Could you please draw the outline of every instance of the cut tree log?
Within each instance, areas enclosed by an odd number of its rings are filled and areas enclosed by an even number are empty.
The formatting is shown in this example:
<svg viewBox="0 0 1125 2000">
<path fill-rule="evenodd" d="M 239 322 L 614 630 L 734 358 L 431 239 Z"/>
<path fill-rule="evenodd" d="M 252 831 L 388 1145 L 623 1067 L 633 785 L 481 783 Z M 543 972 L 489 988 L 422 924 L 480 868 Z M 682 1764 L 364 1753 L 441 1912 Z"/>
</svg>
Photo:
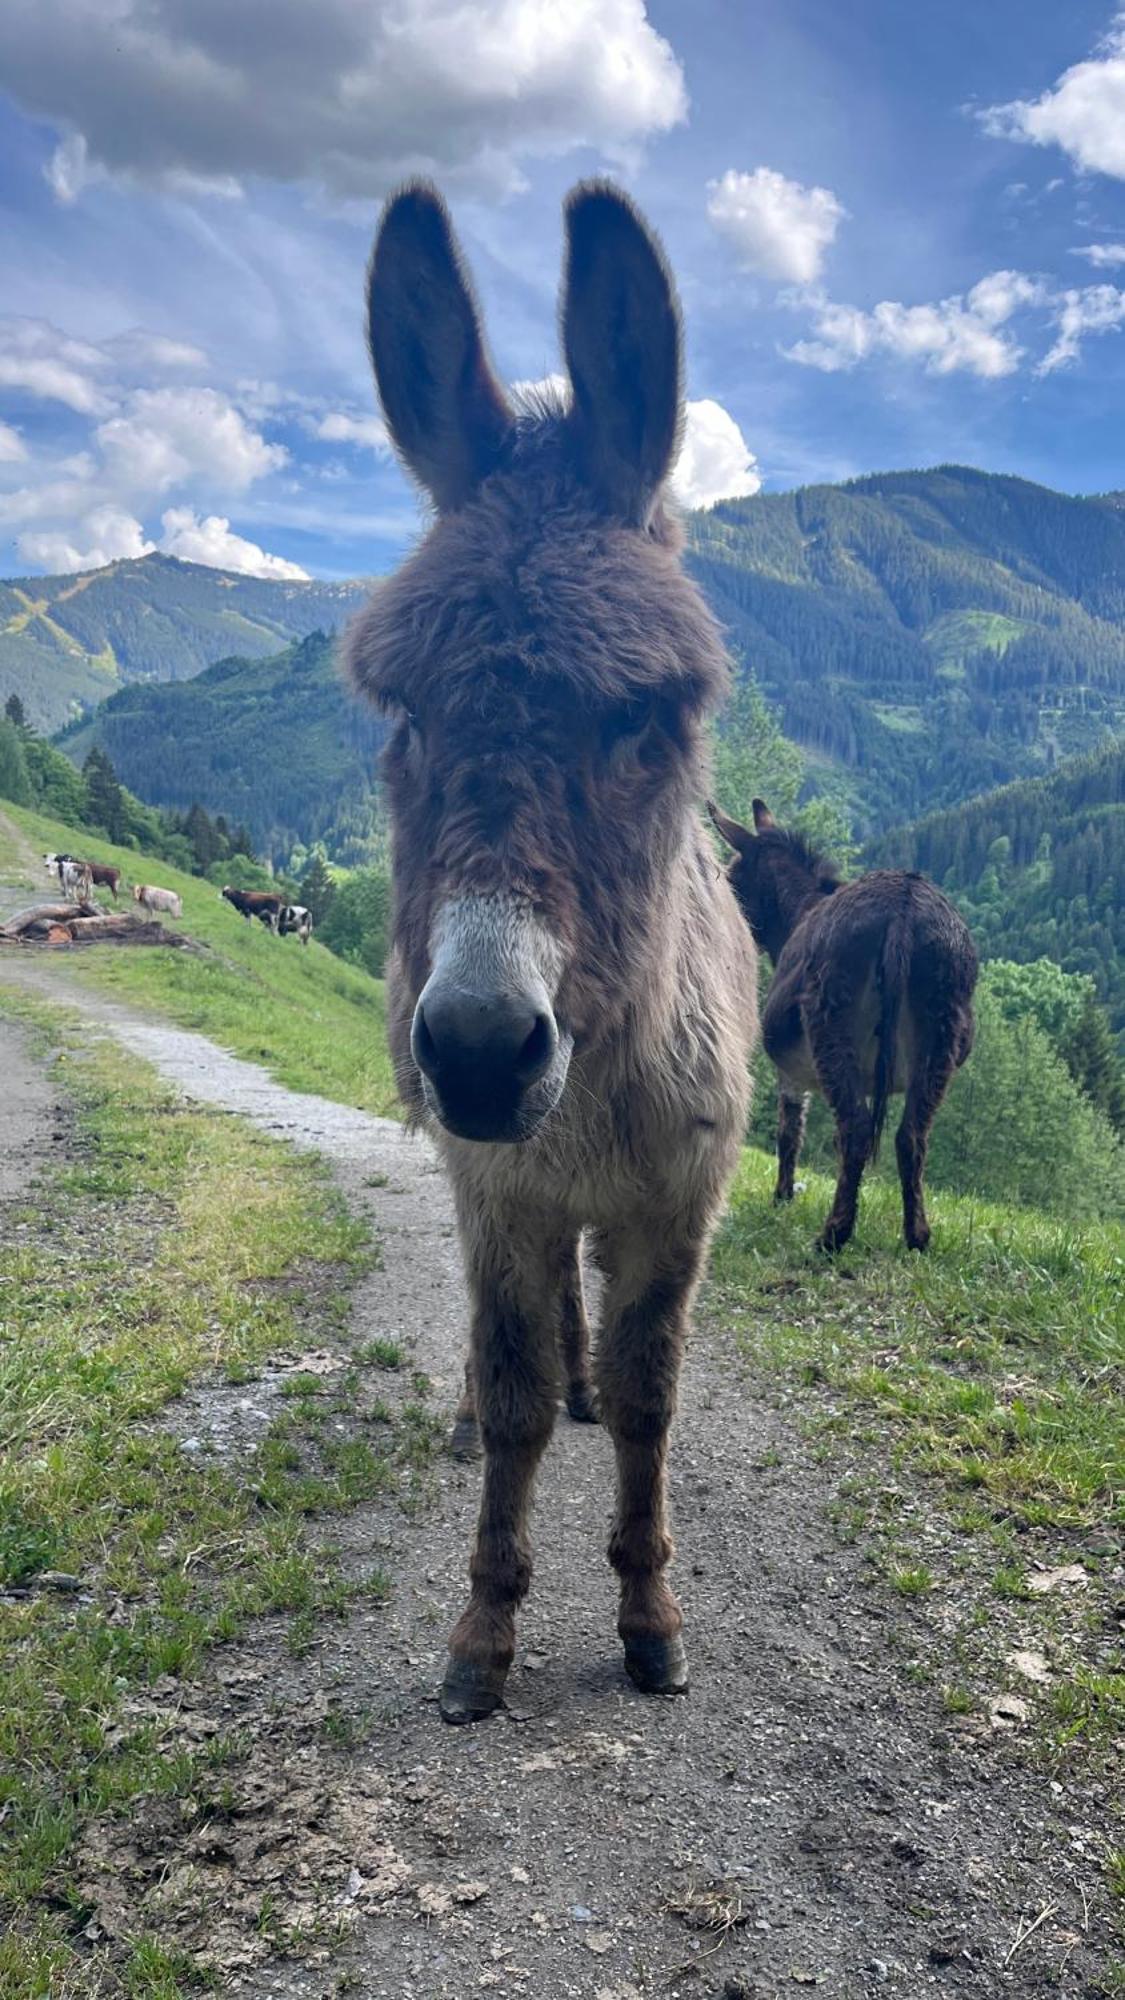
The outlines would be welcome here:
<svg viewBox="0 0 1125 2000">
<path fill-rule="evenodd" d="M 78 918 L 92 918 L 101 914 L 100 906 L 90 902 L 81 901 L 66 903 L 45 903 L 36 905 L 15 913 L 0 927 L 0 937 L 19 937 L 26 931 L 40 924 L 65 923 Z"/>
<path fill-rule="evenodd" d="M 106 911 L 97 905 L 82 902 L 67 904 L 40 904 L 18 912 L 0 927 L 0 945 L 60 948 L 102 942 L 117 944 L 161 945 L 197 951 L 201 949 L 193 940 L 181 933 L 168 929 L 157 920 L 129 911 Z"/>
</svg>

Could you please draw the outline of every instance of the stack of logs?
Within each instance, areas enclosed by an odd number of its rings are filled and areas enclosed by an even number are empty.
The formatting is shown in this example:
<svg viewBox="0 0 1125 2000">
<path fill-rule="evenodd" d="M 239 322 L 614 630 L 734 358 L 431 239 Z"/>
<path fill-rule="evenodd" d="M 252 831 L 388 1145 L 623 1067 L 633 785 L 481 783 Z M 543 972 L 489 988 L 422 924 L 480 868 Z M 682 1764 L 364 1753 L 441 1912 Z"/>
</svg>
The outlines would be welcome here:
<svg viewBox="0 0 1125 2000">
<path fill-rule="evenodd" d="M 97 942 L 183 946 L 188 942 L 181 934 L 166 928 L 158 921 L 131 912 L 105 911 L 93 902 L 46 903 L 33 906 L 17 913 L 0 926 L 0 944 L 66 947 Z"/>
</svg>

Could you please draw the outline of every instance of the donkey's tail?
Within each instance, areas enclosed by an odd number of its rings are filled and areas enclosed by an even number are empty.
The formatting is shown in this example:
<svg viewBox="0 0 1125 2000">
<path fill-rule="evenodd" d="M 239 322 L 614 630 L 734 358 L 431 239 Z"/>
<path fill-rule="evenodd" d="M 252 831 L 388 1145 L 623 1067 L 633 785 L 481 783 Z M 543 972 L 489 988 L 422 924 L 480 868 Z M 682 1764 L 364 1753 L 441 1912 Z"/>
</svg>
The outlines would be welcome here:
<svg viewBox="0 0 1125 2000">
<path fill-rule="evenodd" d="M 891 915 L 884 934 L 877 971 L 880 1006 L 872 1109 L 873 1127 L 870 1158 L 877 1159 L 891 1094 L 894 1087 L 896 1046 L 902 1003 L 908 985 L 912 936 L 912 885 L 908 876 L 901 900 Z"/>
</svg>

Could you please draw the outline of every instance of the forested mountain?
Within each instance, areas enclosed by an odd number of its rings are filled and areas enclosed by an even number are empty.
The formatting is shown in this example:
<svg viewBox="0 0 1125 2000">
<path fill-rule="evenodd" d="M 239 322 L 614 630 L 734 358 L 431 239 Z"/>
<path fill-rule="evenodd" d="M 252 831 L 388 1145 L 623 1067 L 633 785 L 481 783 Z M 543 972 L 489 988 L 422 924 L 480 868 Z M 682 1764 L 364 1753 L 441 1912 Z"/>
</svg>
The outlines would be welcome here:
<svg viewBox="0 0 1125 2000">
<path fill-rule="evenodd" d="M 367 586 L 362 582 L 328 583 L 260 579 L 153 554 L 80 575 L 22 578 L 0 583 L 0 706 L 13 693 L 19 697 L 30 723 L 41 731 L 54 731 L 125 683 L 187 679 L 218 659 L 235 653 L 250 659 L 275 654 L 291 639 L 340 626 L 362 600 Z"/>
<path fill-rule="evenodd" d="M 780 711 L 783 727 L 823 771 L 844 778 L 860 831 L 869 833 L 1025 774 L 1050 771 L 1058 759 L 1097 747 L 1125 730 L 1125 514 L 1119 498 L 1074 499 L 1014 478 L 947 466 L 929 471 L 875 475 L 837 487 L 814 487 L 720 504 L 689 521 L 690 564 L 742 659 Z"/>
<path fill-rule="evenodd" d="M 225 659 L 185 682 L 149 683 L 123 688 L 100 708 L 92 721 L 65 733 L 61 747 L 80 764 L 96 742 L 108 755 L 121 781 L 148 801 L 167 809 L 186 811 L 196 802 L 249 829 L 254 849 L 284 867 L 294 852 L 323 839 L 337 861 L 353 862 L 364 857 L 372 828 L 371 782 L 381 727 L 375 715 L 352 699 L 339 676 L 333 635 L 318 631 L 263 660 Z"/>
<path fill-rule="evenodd" d="M 810 784 L 843 800 L 862 838 L 1021 777 L 1048 775 L 1060 762 L 1125 737 L 1125 511 L 1120 498 L 1074 499 L 1014 478 L 949 467 L 732 501 L 688 518 L 689 561 L 725 627 L 735 654 L 779 712 L 786 734 L 804 749 Z M 340 692 L 324 645 L 306 654 L 279 650 L 293 637 L 336 627 L 360 599 L 364 586 L 263 583 L 153 556 L 90 575 L 0 587 L 0 699 L 22 691 L 29 720 L 42 726 L 44 704 L 111 687 L 114 675 L 148 684 L 124 689 L 64 741 L 79 761 L 96 738 L 130 785 L 153 802 L 184 809 L 195 799 L 250 825 L 255 841 L 279 859 L 316 838 L 353 859 L 366 822 L 364 726 Z M 222 669 L 183 689 L 153 684 L 181 680 L 222 656 Z M 287 662 L 303 661 L 292 689 Z"/>
<path fill-rule="evenodd" d="M 1125 1035 L 1125 742 L 1092 756 L 1066 762 L 1051 777 L 1014 783 L 894 830 L 871 844 L 864 859 L 871 865 L 918 868 L 948 888 L 965 911 L 985 955 L 1023 961 L 1046 956 L 1069 971 L 1092 974 L 1118 1036 Z"/>
</svg>

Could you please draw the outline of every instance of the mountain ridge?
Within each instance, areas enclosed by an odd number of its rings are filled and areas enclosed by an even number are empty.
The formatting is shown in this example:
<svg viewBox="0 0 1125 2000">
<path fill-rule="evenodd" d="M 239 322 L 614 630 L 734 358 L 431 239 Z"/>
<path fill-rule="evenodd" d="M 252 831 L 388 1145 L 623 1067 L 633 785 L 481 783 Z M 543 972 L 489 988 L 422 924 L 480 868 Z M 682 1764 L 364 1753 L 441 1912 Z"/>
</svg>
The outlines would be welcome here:
<svg viewBox="0 0 1125 2000">
<path fill-rule="evenodd" d="M 184 681 L 225 655 L 260 659 L 316 629 L 337 629 L 365 598 L 371 579 L 334 581 L 261 578 L 187 562 L 155 551 L 81 574 L 0 579 L 0 694 L 17 694 L 33 726 L 51 734 L 121 688 L 141 681 Z"/>
</svg>

